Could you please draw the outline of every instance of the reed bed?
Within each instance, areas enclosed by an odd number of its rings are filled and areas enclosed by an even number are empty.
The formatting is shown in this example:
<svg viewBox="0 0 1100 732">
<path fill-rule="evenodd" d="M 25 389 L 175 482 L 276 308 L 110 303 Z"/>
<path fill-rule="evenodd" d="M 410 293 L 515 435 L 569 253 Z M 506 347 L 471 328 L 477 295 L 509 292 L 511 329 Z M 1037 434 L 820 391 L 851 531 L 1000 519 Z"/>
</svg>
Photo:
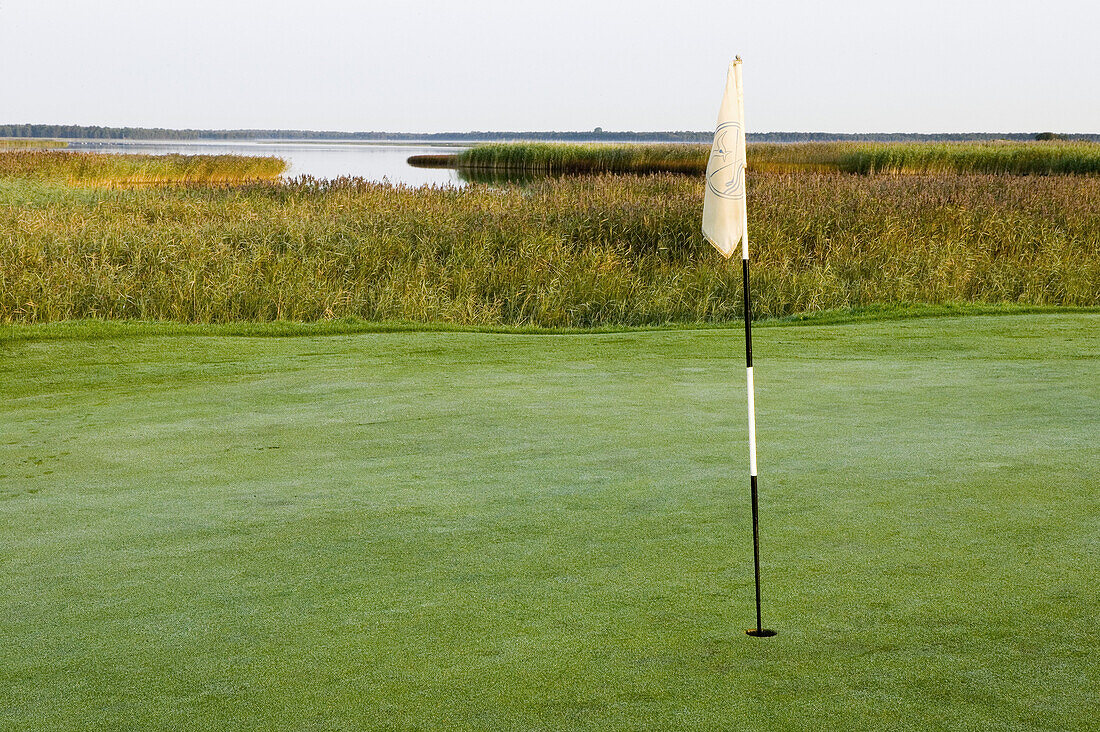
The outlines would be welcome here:
<svg viewBox="0 0 1100 732">
<path fill-rule="evenodd" d="M 101 187 L 164 184 L 236 183 L 260 180 L 273 180 L 283 173 L 287 164 L 279 158 L 224 155 L 134 155 L 41 151 L 0 151 L 0 179 L 47 181 L 69 185 Z"/>
<path fill-rule="evenodd" d="M 629 173 L 641 174 L 663 172 L 686 173 L 702 173 L 706 168 L 709 146 L 692 144 L 565 144 L 543 143 L 503 143 L 480 145 L 458 153 L 455 157 L 456 168 L 467 170 L 500 170 L 554 174 Z"/>
<path fill-rule="evenodd" d="M 847 143 L 757 144 L 748 145 L 748 168 L 757 172 L 841 172 L 859 174 L 933 174 L 1100 175 L 1100 142 L 1002 142 L 924 143 Z M 564 145 L 545 143 L 479 145 L 451 157 L 450 166 L 474 173 L 485 171 L 507 171 L 548 174 L 673 172 L 700 175 L 705 172 L 710 146 L 686 144 L 660 145 Z"/>
<path fill-rule="evenodd" d="M 760 144 L 750 146 L 748 163 L 751 170 L 774 172 L 840 172 L 860 174 L 940 174 L 1049 175 L 1100 175 L 1100 143 L 1084 142 L 965 142 L 961 143 L 811 143 L 794 145 Z"/>
<path fill-rule="evenodd" d="M 45 149 L 62 148 L 67 147 L 68 143 L 63 141 L 35 138 L 0 138 L 0 150 L 27 149 Z"/>
<path fill-rule="evenodd" d="M 458 156 L 454 154 L 421 154 L 410 156 L 407 160 L 408 164 L 414 167 L 423 168 L 456 168 L 458 165 Z"/>
<path fill-rule="evenodd" d="M 740 266 L 716 254 L 698 232 L 702 194 L 697 178 L 667 175 L 550 178 L 528 187 L 405 188 L 348 179 L 321 181 L 308 179 L 234 187 L 161 187 L 120 190 L 53 188 L 32 182 L 0 184 L 0 321 L 31 323 L 81 318 L 148 319 L 194 323 L 355 318 L 371 320 L 580 327 L 729 321 L 740 317 Z M 900 303 L 1011 303 L 1076 306 L 1100 306 L 1100 178 L 973 175 L 879 176 L 804 173 L 751 175 L 749 197 L 754 243 L 754 314 L 773 317 L 841 308 Z"/>
</svg>

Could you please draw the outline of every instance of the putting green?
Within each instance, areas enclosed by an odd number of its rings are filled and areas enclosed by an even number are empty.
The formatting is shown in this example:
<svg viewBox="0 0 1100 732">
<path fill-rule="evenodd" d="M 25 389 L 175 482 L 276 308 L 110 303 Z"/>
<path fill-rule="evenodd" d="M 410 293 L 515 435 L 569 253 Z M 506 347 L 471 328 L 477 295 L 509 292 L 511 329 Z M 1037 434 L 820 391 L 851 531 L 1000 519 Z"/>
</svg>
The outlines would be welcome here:
<svg viewBox="0 0 1100 732">
<path fill-rule="evenodd" d="M 0 728 L 490 728 L 1089 729 L 1100 719 L 1100 592 L 1100 315 L 1044 314 L 762 328 L 754 333 L 759 436 L 765 615 L 777 638 L 747 639 L 753 608 L 742 336 L 738 329 L 555 335 L 426 332 L 283 338 L 178 336 L 0 342 Z"/>
</svg>

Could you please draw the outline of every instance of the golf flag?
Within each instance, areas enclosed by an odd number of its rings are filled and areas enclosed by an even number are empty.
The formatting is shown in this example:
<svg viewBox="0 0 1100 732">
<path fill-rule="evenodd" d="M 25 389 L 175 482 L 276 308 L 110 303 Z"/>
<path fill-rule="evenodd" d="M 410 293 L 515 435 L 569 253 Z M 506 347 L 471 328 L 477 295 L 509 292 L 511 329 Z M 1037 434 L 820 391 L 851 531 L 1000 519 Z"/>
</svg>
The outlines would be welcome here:
<svg viewBox="0 0 1100 732">
<path fill-rule="evenodd" d="M 751 308 L 745 176 L 746 150 L 741 64 L 738 56 L 729 66 L 726 84 L 706 173 L 702 228 L 705 237 L 728 259 L 735 253 L 737 244 L 741 242 L 745 334 L 749 451 L 750 495 L 752 520 L 756 611 L 756 627 L 745 632 L 749 635 L 760 638 L 774 637 L 777 632 L 763 627 L 760 567 L 759 519 L 753 358 L 752 360 Z"/>
<path fill-rule="evenodd" d="M 746 228 L 747 218 L 745 187 L 746 150 L 741 68 L 741 61 L 739 57 L 729 64 L 724 96 L 721 104 L 707 169 L 702 228 L 705 237 L 728 259 L 735 253 L 737 244 L 741 241 L 743 258 L 748 259 Z"/>
</svg>

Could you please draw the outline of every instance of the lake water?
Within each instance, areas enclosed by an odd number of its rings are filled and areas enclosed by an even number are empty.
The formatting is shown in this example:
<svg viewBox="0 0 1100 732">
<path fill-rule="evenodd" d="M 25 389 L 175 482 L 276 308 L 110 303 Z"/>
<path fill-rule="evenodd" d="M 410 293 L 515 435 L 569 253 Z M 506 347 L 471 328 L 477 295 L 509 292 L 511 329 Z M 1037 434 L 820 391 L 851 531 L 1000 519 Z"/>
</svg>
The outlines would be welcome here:
<svg viewBox="0 0 1100 732">
<path fill-rule="evenodd" d="M 171 141 L 69 140 L 69 149 L 74 151 L 143 154 L 186 154 L 275 156 L 286 160 L 290 166 L 284 176 L 310 175 L 319 178 L 334 178 L 342 176 L 356 176 L 377 181 L 387 180 L 392 183 L 414 186 L 429 185 L 464 185 L 455 171 L 446 169 L 426 169 L 410 167 L 406 161 L 409 156 L 424 154 L 452 154 L 469 146 L 432 144 L 324 141 Z"/>
</svg>

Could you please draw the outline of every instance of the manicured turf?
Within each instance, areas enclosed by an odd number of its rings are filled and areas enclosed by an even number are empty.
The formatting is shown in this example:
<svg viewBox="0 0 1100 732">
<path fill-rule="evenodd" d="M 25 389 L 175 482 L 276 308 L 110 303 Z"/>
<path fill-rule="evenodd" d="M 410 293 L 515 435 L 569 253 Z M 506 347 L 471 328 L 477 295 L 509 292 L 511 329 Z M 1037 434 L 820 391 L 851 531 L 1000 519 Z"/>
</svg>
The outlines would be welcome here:
<svg viewBox="0 0 1100 732">
<path fill-rule="evenodd" d="M 756 342 L 766 620 L 780 635 L 767 641 L 743 636 L 752 618 L 751 541 L 747 493 L 742 341 L 738 329 L 566 335 L 408 332 L 275 338 L 179 335 L 0 341 L 0 729 L 444 728 L 1089 729 L 1100 720 L 1100 532 L 1100 315 L 1076 313 L 930 319 L 759 329 Z"/>
</svg>

